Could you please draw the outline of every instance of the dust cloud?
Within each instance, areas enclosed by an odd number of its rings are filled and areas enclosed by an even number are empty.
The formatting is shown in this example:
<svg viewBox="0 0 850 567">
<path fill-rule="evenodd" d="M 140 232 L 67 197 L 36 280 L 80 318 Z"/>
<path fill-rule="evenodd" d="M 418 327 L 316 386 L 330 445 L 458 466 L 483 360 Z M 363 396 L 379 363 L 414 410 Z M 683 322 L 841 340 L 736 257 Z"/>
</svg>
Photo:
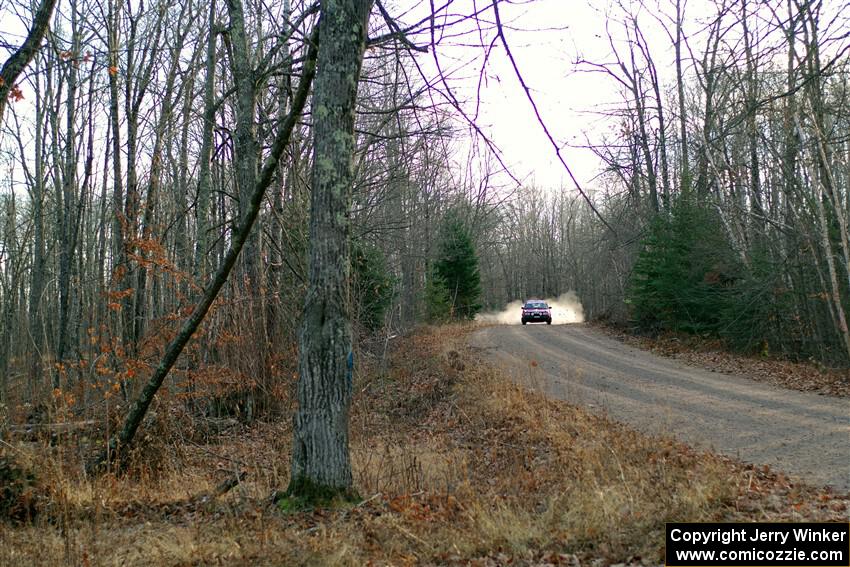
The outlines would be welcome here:
<svg viewBox="0 0 850 567">
<path fill-rule="evenodd" d="M 544 300 L 552 309 L 552 325 L 579 323 L 584 321 L 583 305 L 574 291 L 570 291 L 555 298 L 548 298 Z M 521 324 L 521 309 L 524 301 L 517 300 L 508 304 L 502 311 L 496 312 L 479 313 L 475 318 L 477 322 L 494 324 L 515 325 Z"/>
</svg>

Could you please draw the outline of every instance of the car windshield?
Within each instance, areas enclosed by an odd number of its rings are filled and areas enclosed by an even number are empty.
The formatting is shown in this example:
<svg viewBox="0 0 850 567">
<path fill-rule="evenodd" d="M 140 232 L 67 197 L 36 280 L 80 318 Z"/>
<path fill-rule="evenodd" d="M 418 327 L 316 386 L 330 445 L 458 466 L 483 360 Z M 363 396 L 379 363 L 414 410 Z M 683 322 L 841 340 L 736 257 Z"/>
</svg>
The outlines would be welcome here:
<svg viewBox="0 0 850 567">
<path fill-rule="evenodd" d="M 528 309 L 543 309 L 547 308 L 547 306 L 545 302 L 527 302 L 525 307 Z"/>
</svg>

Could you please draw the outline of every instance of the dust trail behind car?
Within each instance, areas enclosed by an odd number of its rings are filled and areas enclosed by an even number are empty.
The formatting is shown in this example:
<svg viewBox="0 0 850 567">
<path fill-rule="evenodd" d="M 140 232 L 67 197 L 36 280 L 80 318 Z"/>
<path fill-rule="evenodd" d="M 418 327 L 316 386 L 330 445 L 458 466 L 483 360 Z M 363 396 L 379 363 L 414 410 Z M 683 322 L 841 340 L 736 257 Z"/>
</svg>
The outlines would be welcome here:
<svg viewBox="0 0 850 567">
<path fill-rule="evenodd" d="M 545 300 L 552 310 L 552 325 L 576 323 L 580 323 L 584 321 L 583 307 L 575 291 L 570 291 L 555 298 L 546 298 Z M 475 319 L 477 322 L 511 325 L 520 325 L 523 300 L 515 300 L 507 305 L 502 311 L 496 311 L 478 314 Z"/>
</svg>

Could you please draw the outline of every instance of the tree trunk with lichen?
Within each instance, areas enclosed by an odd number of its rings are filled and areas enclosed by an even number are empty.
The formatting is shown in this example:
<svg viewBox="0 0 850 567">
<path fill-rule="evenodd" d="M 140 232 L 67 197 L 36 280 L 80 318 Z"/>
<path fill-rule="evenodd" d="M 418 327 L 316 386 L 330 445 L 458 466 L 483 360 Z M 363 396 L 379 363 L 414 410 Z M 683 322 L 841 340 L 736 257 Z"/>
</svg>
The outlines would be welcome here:
<svg viewBox="0 0 850 567">
<path fill-rule="evenodd" d="M 245 216 L 256 180 L 260 154 L 260 149 L 257 137 L 257 82 L 251 62 L 252 56 L 249 37 L 246 30 L 245 14 L 241 0 L 226 0 L 230 22 L 229 32 L 232 55 L 232 69 L 236 90 L 236 128 L 234 132 L 235 172 L 236 193 L 238 197 L 239 219 Z M 259 244 L 259 235 L 261 229 L 250 234 L 243 253 L 244 277 L 247 283 L 249 296 L 253 298 L 260 293 Z"/>
<path fill-rule="evenodd" d="M 321 5 L 320 28 L 320 48 L 313 100 L 314 151 L 310 221 L 309 282 L 299 339 L 299 355 L 298 410 L 294 418 L 293 455 L 289 495 L 311 499 L 351 494 L 352 480 L 348 433 L 353 364 L 349 294 L 350 216 L 353 176 L 354 124 L 357 89 L 364 51 L 371 0 L 327 0 Z"/>
</svg>

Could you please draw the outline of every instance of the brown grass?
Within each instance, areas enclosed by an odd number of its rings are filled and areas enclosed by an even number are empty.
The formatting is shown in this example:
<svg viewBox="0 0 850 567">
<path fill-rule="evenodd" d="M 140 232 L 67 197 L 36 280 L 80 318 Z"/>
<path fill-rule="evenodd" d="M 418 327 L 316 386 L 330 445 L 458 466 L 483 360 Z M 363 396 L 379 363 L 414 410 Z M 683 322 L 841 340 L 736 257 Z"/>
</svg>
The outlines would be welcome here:
<svg viewBox="0 0 850 567">
<path fill-rule="evenodd" d="M 602 563 L 662 561 L 664 521 L 787 520 L 847 520 L 848 497 L 789 482 L 782 474 L 690 449 L 669 439 L 648 437 L 562 402 L 547 400 L 506 380 L 500 370 L 486 366 L 465 346 L 466 327 L 428 328 L 398 341 L 385 372 L 376 364 L 362 364 L 352 416 L 352 454 L 357 488 L 365 501 L 359 505 L 291 514 L 280 513 L 270 502 L 271 493 L 287 484 L 291 431 L 288 419 L 229 430 L 198 443 L 162 421 L 147 453 L 138 462 L 134 476 L 86 479 L 80 470 L 80 453 L 70 438 L 57 446 L 9 441 L 0 444 L 5 452 L 38 474 L 42 513 L 31 524 L 0 524 L 0 565 L 253 565 L 574 564 L 600 559 Z M 211 496 L 218 484 L 238 471 L 248 472 L 244 482 L 222 497 Z M 161 404 L 157 415 L 170 415 Z"/>
</svg>

